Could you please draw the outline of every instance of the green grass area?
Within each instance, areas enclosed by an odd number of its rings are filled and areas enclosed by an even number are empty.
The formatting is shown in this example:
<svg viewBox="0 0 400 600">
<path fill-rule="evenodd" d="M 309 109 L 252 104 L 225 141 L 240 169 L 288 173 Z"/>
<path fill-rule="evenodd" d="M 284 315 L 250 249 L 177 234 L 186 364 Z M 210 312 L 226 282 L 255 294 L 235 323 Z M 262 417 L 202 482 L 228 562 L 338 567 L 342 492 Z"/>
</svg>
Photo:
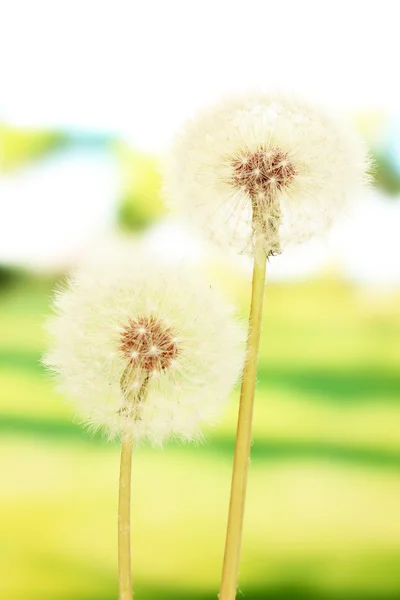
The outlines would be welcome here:
<svg viewBox="0 0 400 600">
<path fill-rule="evenodd" d="M 240 587 L 243 597 L 252 600 L 353 598 L 381 600 L 400 597 L 400 520 L 397 513 L 400 500 L 400 373 L 400 317 L 398 296 L 383 300 L 337 281 L 328 279 L 302 284 L 271 284 L 267 291 L 256 408 Z M 38 361 L 46 341 L 42 326 L 51 288 L 49 282 L 10 284 L 0 295 L 0 456 L 2 479 L 0 494 L 0 597 L 9 600 L 109 600 L 117 597 L 116 514 L 118 468 L 118 444 L 108 444 L 101 436 L 89 437 L 74 419 L 69 404 L 57 395 Z M 142 447 L 134 452 L 133 516 L 133 558 L 135 586 L 138 600 L 209 600 L 217 598 L 224 538 L 237 407 L 237 391 L 221 424 L 207 432 L 207 443 L 194 445 L 169 444 L 163 451 Z M 245 315 L 247 281 L 238 275 L 215 273 L 216 278 L 235 295 Z"/>
</svg>

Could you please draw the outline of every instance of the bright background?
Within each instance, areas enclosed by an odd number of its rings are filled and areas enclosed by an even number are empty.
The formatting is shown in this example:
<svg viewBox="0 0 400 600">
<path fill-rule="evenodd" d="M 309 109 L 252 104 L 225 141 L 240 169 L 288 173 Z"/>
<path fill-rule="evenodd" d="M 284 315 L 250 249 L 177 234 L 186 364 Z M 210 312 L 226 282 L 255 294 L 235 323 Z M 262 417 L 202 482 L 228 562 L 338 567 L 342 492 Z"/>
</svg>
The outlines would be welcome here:
<svg viewBox="0 0 400 600">
<path fill-rule="evenodd" d="M 265 1 L 139 2 L 47 2 L 11 0 L 2 4 L 0 32 L 0 336 L 0 598 L 6 600 L 111 600 L 116 597 L 116 505 L 119 447 L 86 435 L 74 421 L 69 405 L 57 396 L 39 361 L 46 343 L 42 326 L 54 284 L 92 246 L 121 230 L 143 238 L 143 243 L 174 260 L 187 260 L 195 267 L 206 264 L 211 277 L 247 314 L 250 266 L 246 259 L 222 255 L 187 232 L 184 225 L 165 211 L 159 190 L 158 159 L 181 123 L 197 109 L 225 93 L 259 86 L 289 90 L 350 113 L 375 158 L 375 186 L 354 202 L 329 235 L 272 260 L 269 266 L 240 587 L 247 600 L 394 599 L 400 597 L 400 310 L 400 93 L 398 83 L 398 24 L 394 3 Z M 210 600 L 218 596 L 237 408 L 237 391 L 221 425 L 209 432 L 207 445 L 135 450 L 133 496 L 133 564 L 137 599 Z"/>
</svg>

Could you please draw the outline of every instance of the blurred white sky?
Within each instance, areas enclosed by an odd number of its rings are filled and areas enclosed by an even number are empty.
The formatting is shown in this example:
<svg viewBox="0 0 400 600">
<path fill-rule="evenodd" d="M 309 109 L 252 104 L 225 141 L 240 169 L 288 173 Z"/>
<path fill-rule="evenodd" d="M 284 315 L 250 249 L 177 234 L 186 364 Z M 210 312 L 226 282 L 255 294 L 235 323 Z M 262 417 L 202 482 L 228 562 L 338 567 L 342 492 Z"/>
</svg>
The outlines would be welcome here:
<svg viewBox="0 0 400 600">
<path fill-rule="evenodd" d="M 19 123 L 115 130 L 125 133 L 139 147 L 157 150 L 168 140 L 178 125 L 196 108 L 226 92 L 256 86 L 278 86 L 301 93 L 335 106 L 364 108 L 375 107 L 398 111 L 400 97 L 397 62 L 399 52 L 397 3 L 392 0 L 376 2 L 351 0 L 317 1 L 222 0 L 180 1 L 129 0 L 73 1 L 2 0 L 0 46 L 1 76 L 0 117 Z"/>
<path fill-rule="evenodd" d="M 280 87 L 343 109 L 378 109 L 398 118 L 400 110 L 400 87 L 398 83 L 398 19 L 395 1 L 284 1 L 253 0 L 151 1 L 86 0 L 62 2 L 26 0 L 4 0 L 0 13 L 0 120 L 28 126 L 64 127 L 119 132 L 142 150 L 161 151 L 181 123 L 199 107 L 227 92 L 255 87 Z M 38 182 L 41 177 L 31 172 L 25 176 L 25 184 L 4 180 L 0 188 L 0 216 L 3 231 L 8 232 L 0 247 L 0 259 L 16 253 L 5 240 L 11 238 L 17 207 L 21 215 L 34 196 L 49 204 L 61 182 L 71 181 L 62 191 L 63 203 L 71 199 L 63 217 L 48 208 L 28 211 L 30 222 L 19 241 L 19 257 L 39 255 L 63 258 L 76 250 L 86 237 L 97 235 L 113 207 L 109 185 L 114 175 L 100 158 L 99 166 L 85 173 L 75 164 L 75 172 L 67 162 L 64 175 L 41 171 L 43 190 Z M 379 220 L 398 221 L 398 210 L 372 201 L 359 208 L 356 218 L 358 232 L 348 253 L 353 256 L 376 253 L 381 244 L 371 244 L 367 234 Z M 384 262 L 388 281 L 400 278 L 395 251 L 397 242 L 389 257 L 381 251 L 377 259 Z M 340 235 L 329 256 L 334 260 L 341 251 Z M 392 240 L 389 227 L 382 235 L 386 252 Z M 362 263 L 346 267 L 360 274 L 366 270 Z M 95 181 L 101 171 L 108 182 Z M 312 251 L 306 261 L 312 266 Z M 92 172 L 93 184 L 87 184 Z"/>
</svg>

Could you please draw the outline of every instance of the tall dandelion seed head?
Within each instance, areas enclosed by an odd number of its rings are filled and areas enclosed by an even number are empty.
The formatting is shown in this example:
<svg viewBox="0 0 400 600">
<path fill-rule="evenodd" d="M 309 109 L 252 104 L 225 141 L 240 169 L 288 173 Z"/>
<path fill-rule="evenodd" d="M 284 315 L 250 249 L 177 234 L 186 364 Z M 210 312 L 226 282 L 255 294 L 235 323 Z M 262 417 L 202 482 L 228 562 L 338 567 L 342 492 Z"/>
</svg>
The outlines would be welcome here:
<svg viewBox="0 0 400 600">
<path fill-rule="evenodd" d="M 220 244 L 230 244 L 242 251 L 252 252 L 256 242 L 270 255 L 281 252 L 287 245 L 301 242 L 327 229 L 336 215 L 342 210 L 350 197 L 358 192 L 366 182 L 369 163 L 363 146 L 350 123 L 331 116 L 324 111 L 292 96 L 280 94 L 252 93 L 226 100 L 202 112 L 185 126 L 166 159 L 164 167 L 165 194 L 170 204 Z"/>
<path fill-rule="evenodd" d="M 239 376 L 243 362 L 245 334 L 231 307 L 225 303 L 215 291 L 184 268 L 159 266 L 149 259 L 137 259 L 137 248 L 124 243 L 105 261 L 103 256 L 96 262 L 85 265 L 69 279 L 66 285 L 56 293 L 53 304 L 54 314 L 47 322 L 51 345 L 44 362 L 53 373 L 60 389 L 74 404 L 80 419 L 94 429 L 104 429 L 110 438 L 126 433 L 136 442 L 147 439 L 157 446 L 171 436 L 186 440 L 201 438 L 202 427 L 217 420 Z"/>
</svg>

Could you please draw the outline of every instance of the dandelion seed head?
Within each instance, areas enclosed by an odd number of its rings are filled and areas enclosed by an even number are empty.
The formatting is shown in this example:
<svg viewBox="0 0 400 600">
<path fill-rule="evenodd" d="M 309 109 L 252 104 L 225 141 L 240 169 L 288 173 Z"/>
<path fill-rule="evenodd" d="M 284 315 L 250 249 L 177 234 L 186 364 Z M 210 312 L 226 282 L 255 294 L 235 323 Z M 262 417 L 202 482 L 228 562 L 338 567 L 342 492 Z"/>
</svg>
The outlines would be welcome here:
<svg viewBox="0 0 400 600">
<path fill-rule="evenodd" d="M 232 182 L 233 187 L 243 188 L 252 200 L 256 195 L 271 194 L 270 190 L 271 184 L 275 184 L 278 189 L 288 187 L 296 175 L 296 170 L 295 165 L 291 164 L 286 154 L 277 148 L 275 148 L 267 152 L 262 148 L 254 152 L 247 154 L 245 160 L 242 158 L 232 160 L 233 171 Z"/>
<path fill-rule="evenodd" d="M 48 319 L 49 349 L 43 361 L 53 373 L 59 389 L 73 403 L 80 418 L 91 430 L 104 430 L 110 438 L 127 434 L 137 443 L 145 439 L 158 446 L 171 436 L 184 440 L 201 439 L 204 425 L 211 425 L 218 420 L 241 371 L 244 355 L 245 329 L 235 315 L 235 311 L 205 282 L 183 267 L 157 265 L 132 243 L 121 243 L 82 265 L 57 294 L 53 304 L 54 314 Z"/>
<path fill-rule="evenodd" d="M 146 371 L 158 371 L 166 369 L 170 366 L 171 361 L 176 358 L 179 352 L 179 347 L 175 340 L 176 339 L 176 332 L 170 327 L 163 324 L 162 321 L 152 316 L 148 317 L 140 316 L 136 319 L 130 318 L 121 335 L 121 342 L 119 348 L 122 353 L 128 361 L 134 367 L 138 367 Z"/>
<path fill-rule="evenodd" d="M 369 178 L 367 174 L 370 164 L 363 144 L 354 131 L 354 126 L 343 117 L 339 117 L 290 95 L 255 92 L 225 100 L 203 111 L 188 123 L 176 140 L 164 163 L 164 193 L 170 205 L 220 245 L 231 245 L 243 252 L 253 252 L 255 244 L 261 245 L 268 254 L 278 253 L 290 245 L 302 242 L 325 231 L 352 196 L 358 194 Z"/>
</svg>

